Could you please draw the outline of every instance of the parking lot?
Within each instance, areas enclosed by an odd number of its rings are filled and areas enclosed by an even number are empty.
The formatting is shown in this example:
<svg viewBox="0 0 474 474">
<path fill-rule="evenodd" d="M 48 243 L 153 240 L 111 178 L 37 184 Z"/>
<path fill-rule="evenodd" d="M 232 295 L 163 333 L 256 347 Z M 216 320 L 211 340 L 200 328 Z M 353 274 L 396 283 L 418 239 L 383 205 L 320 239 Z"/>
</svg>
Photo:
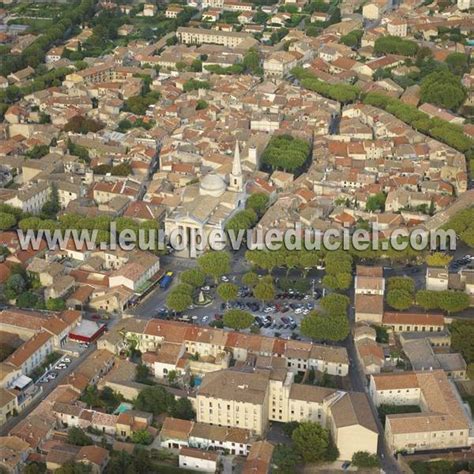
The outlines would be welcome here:
<svg viewBox="0 0 474 474">
<path fill-rule="evenodd" d="M 56 379 L 61 371 L 65 370 L 71 364 L 74 359 L 72 356 L 64 355 L 55 362 L 56 363 L 51 364 L 50 368 L 38 379 L 36 383 L 41 384 L 47 384 L 52 381 Z"/>
<path fill-rule="evenodd" d="M 254 328 L 252 332 L 256 331 L 263 335 L 270 336 L 276 336 L 286 338 L 303 339 L 299 332 L 301 321 L 310 311 L 318 308 L 318 300 L 324 295 L 325 290 L 315 286 L 320 281 L 310 280 L 312 284 L 307 292 L 299 292 L 291 288 L 278 290 L 274 300 L 267 303 L 263 303 L 254 297 L 251 289 L 245 286 L 239 286 L 237 300 L 226 303 L 221 301 L 216 295 L 216 284 L 207 284 L 198 290 L 212 297 L 212 303 L 204 307 L 192 306 L 182 314 L 175 314 L 164 306 L 158 309 L 153 317 L 163 319 L 172 319 L 204 325 L 218 326 L 225 312 L 230 309 L 238 309 L 249 312 L 255 317 Z M 220 281 L 225 282 L 231 281 L 238 284 L 235 278 L 223 276 Z"/>
<path fill-rule="evenodd" d="M 466 268 L 470 269 L 474 268 L 474 257 L 468 254 L 454 260 L 450 263 L 450 270 L 456 272 Z"/>
</svg>

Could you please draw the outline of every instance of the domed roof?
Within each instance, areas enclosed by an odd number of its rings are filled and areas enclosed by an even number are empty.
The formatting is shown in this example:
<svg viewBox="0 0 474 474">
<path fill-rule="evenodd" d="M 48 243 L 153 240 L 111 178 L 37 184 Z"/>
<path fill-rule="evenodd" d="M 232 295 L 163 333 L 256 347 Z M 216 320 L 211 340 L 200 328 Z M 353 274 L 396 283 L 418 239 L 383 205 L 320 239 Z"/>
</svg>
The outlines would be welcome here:
<svg viewBox="0 0 474 474">
<path fill-rule="evenodd" d="M 216 195 L 220 195 L 224 193 L 227 186 L 224 180 L 219 176 L 215 174 L 208 174 L 201 180 L 200 184 L 200 188 L 201 194 Z"/>
</svg>

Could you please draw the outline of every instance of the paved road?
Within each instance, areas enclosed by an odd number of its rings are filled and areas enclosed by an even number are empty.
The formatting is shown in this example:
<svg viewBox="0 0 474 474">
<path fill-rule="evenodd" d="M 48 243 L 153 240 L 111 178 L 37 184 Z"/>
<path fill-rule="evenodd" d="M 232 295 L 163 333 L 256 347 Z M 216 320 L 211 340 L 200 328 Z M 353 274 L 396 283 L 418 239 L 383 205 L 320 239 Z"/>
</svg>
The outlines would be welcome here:
<svg viewBox="0 0 474 474">
<path fill-rule="evenodd" d="M 42 401 L 69 375 L 75 370 L 96 350 L 96 343 L 91 343 L 87 349 L 83 350 L 77 358 L 69 357 L 73 360 L 66 369 L 56 371 L 58 375 L 55 379 L 46 383 L 40 385 L 43 389 L 42 393 L 39 397 L 17 416 L 11 418 L 4 424 L 0 427 L 0 436 L 4 436 L 17 424 L 28 416 L 40 403 Z M 108 321 L 108 327 L 110 329 L 117 324 L 120 318 L 113 318 Z"/>
<path fill-rule="evenodd" d="M 168 256 L 161 257 L 161 266 L 166 271 L 173 271 L 175 275 L 173 282 L 168 289 L 164 290 L 158 286 L 149 293 L 138 305 L 133 308 L 128 310 L 128 313 L 144 318 L 152 318 L 160 308 L 166 307 L 166 298 L 169 293 L 179 282 L 179 274 L 185 270 L 196 266 L 196 262 L 190 259 Z M 232 254 L 232 262 L 231 266 L 232 270 L 228 275 L 231 281 L 239 284 L 241 276 L 251 270 L 251 265 L 246 262 L 244 256 L 244 250 Z M 199 321 L 206 315 L 213 315 L 218 312 L 222 312 L 220 309 L 221 300 L 215 300 L 211 305 L 204 307 L 199 307 L 186 311 L 186 313 L 193 316 L 197 316 Z M 308 273 L 307 278 L 319 280 L 324 276 L 322 271 L 314 270 Z M 286 277 L 287 273 L 286 269 L 280 268 L 276 268 L 272 273 L 274 277 Z M 302 278 L 300 271 L 295 270 L 289 273 L 289 278 Z M 244 301 L 250 301 L 253 299 L 247 299 Z"/>
<path fill-rule="evenodd" d="M 390 474 L 403 472 L 389 449 L 385 439 L 383 427 L 378 416 L 377 410 L 370 397 L 368 397 L 370 407 L 372 411 L 379 432 L 378 455 L 382 468 L 385 472 Z M 351 385 L 353 390 L 359 392 L 368 392 L 368 382 L 361 365 L 358 360 L 353 338 L 351 336 L 347 338 L 345 345 L 348 352 L 350 363 L 349 378 L 350 376 Z M 354 316 L 353 306 L 351 306 L 350 317 L 352 323 L 354 323 Z M 353 301 L 353 293 L 351 296 L 351 301 Z"/>
<path fill-rule="evenodd" d="M 96 350 L 96 344 L 91 344 L 88 348 L 81 353 L 78 358 L 74 358 L 66 369 L 57 371 L 58 375 L 55 379 L 47 383 L 39 384 L 43 389 L 42 394 L 22 412 L 18 416 L 10 418 L 6 423 L 1 426 L 0 431 L 0 435 L 4 436 L 17 424 L 28 416 L 59 384 L 83 362 Z"/>
</svg>

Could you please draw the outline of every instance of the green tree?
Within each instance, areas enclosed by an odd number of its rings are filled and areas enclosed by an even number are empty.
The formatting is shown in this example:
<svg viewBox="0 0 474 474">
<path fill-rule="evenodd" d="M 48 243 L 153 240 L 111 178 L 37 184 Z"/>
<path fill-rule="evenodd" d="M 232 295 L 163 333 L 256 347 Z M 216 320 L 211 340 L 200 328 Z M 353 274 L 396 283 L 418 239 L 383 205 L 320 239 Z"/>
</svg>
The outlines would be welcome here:
<svg viewBox="0 0 474 474">
<path fill-rule="evenodd" d="M 11 214 L 0 212 L 0 230 L 6 230 L 11 228 L 16 224 L 16 220 L 14 216 Z"/>
<path fill-rule="evenodd" d="M 272 463 L 275 467 L 274 472 L 278 474 L 293 474 L 295 471 L 295 466 L 301 462 L 301 458 L 295 451 L 292 446 L 280 444 L 275 447 L 272 459 Z"/>
<path fill-rule="evenodd" d="M 177 44 L 178 41 L 177 36 L 172 36 L 166 40 L 166 45 L 168 46 L 172 46 L 176 44 Z"/>
<path fill-rule="evenodd" d="M 445 311 L 449 313 L 454 313 L 462 311 L 466 309 L 470 306 L 470 300 L 469 295 L 461 291 L 450 291 L 449 290 L 441 292 L 439 299 L 439 305 L 440 309 Z"/>
<path fill-rule="evenodd" d="M 198 258 L 198 265 L 203 272 L 205 274 L 214 278 L 215 282 L 217 283 L 218 278 L 230 272 L 230 256 L 228 253 L 221 251 L 210 251 L 205 253 Z"/>
<path fill-rule="evenodd" d="M 203 272 L 196 268 L 192 268 L 194 269 L 189 269 L 182 272 L 180 276 L 180 282 L 190 285 L 195 288 L 203 286 L 205 282 L 205 276 Z"/>
<path fill-rule="evenodd" d="M 64 127 L 64 132 L 69 132 L 85 134 L 91 132 L 95 133 L 104 128 L 105 124 L 97 120 L 91 118 L 80 116 L 74 116 L 68 121 Z"/>
<path fill-rule="evenodd" d="M 171 411 L 171 416 L 181 419 L 186 420 L 191 420 L 195 418 L 196 414 L 191 403 L 189 399 L 184 397 L 177 400 L 173 407 Z"/>
<path fill-rule="evenodd" d="M 197 59 L 192 62 L 191 67 L 190 67 L 192 72 L 202 72 L 202 67 L 203 65 L 201 60 Z"/>
<path fill-rule="evenodd" d="M 352 273 L 353 258 L 350 254 L 341 250 L 336 251 L 328 252 L 325 258 L 325 266 L 327 274 L 336 275 L 340 273 Z"/>
<path fill-rule="evenodd" d="M 388 304 L 393 308 L 400 311 L 407 309 L 412 306 L 413 302 L 413 296 L 409 293 L 403 290 L 399 289 L 394 289 L 387 292 L 387 297 L 386 299 Z"/>
<path fill-rule="evenodd" d="M 469 57 L 465 53 L 455 52 L 450 54 L 446 57 L 445 61 L 449 68 L 452 73 L 458 76 L 461 76 L 469 70 Z"/>
<path fill-rule="evenodd" d="M 256 223 L 258 219 L 256 214 L 253 209 L 246 209 L 238 212 L 233 216 L 229 220 L 226 225 L 226 231 L 232 231 L 237 232 L 242 229 L 245 230 L 252 228 Z"/>
<path fill-rule="evenodd" d="M 433 53 L 431 49 L 431 48 L 425 46 L 420 48 L 419 48 L 416 55 L 416 59 L 415 63 L 417 67 L 421 67 L 425 61 L 430 59 L 433 57 Z"/>
<path fill-rule="evenodd" d="M 320 302 L 320 307 L 327 313 L 333 315 L 339 313 L 346 313 L 349 305 L 349 301 L 348 297 L 343 295 L 337 294 L 330 294 L 322 298 Z"/>
<path fill-rule="evenodd" d="M 254 317 L 248 312 L 236 309 L 232 309 L 225 312 L 223 318 L 224 326 L 237 330 L 245 329 L 250 327 L 254 321 Z"/>
<path fill-rule="evenodd" d="M 177 370 L 170 370 L 167 375 L 168 380 L 170 384 L 172 384 L 176 382 L 178 375 L 176 371 Z"/>
<path fill-rule="evenodd" d="M 221 299 L 225 301 L 226 302 L 231 301 L 235 301 L 233 300 L 237 299 L 238 293 L 238 289 L 237 285 L 234 284 L 229 282 L 230 283 L 221 283 L 217 288 L 217 293 Z"/>
<path fill-rule="evenodd" d="M 175 404 L 174 396 L 170 393 L 162 386 L 156 385 L 145 388 L 141 391 L 134 403 L 136 409 L 153 413 L 154 416 L 158 416 L 162 413 L 171 413 L 172 410 Z"/>
<path fill-rule="evenodd" d="M 344 290 L 350 287 L 352 280 L 352 269 L 353 261 L 352 257 L 349 253 L 342 251 L 335 251 L 331 252 L 328 252 L 325 258 L 326 275 L 323 279 L 323 283 L 326 287 L 337 290 Z"/>
<path fill-rule="evenodd" d="M 262 162 L 274 169 L 280 169 L 285 171 L 294 172 L 303 166 L 309 155 L 310 147 L 308 143 L 304 140 L 285 134 L 272 137 L 262 156 Z"/>
<path fill-rule="evenodd" d="M 366 203 L 366 209 L 368 212 L 383 211 L 385 208 L 386 195 L 382 192 L 381 192 L 374 195 L 369 196 Z"/>
<path fill-rule="evenodd" d="M 193 292 L 193 288 L 192 286 L 185 283 L 180 283 L 174 287 L 173 290 L 174 293 L 183 294 L 183 295 L 192 296 Z"/>
<path fill-rule="evenodd" d="M 360 41 L 363 35 L 364 31 L 362 30 L 354 30 L 349 33 L 341 37 L 340 42 L 343 44 L 352 48 L 358 48 L 360 44 Z"/>
<path fill-rule="evenodd" d="M 295 452 L 303 459 L 305 463 L 314 463 L 328 461 L 328 455 L 331 445 L 331 439 L 329 431 L 317 423 L 309 421 L 304 421 L 295 429 L 292 435 L 292 439 L 294 446 Z"/>
<path fill-rule="evenodd" d="M 243 285 L 244 285 L 251 288 L 255 287 L 259 281 L 259 279 L 257 273 L 253 272 L 246 272 L 242 277 L 242 281 Z"/>
<path fill-rule="evenodd" d="M 342 341 L 347 337 L 350 331 L 349 321 L 346 315 L 339 313 L 332 315 L 327 314 L 316 311 L 312 311 L 308 315 L 304 317 L 301 323 L 301 333 L 304 335 L 313 339 L 325 341 Z"/>
<path fill-rule="evenodd" d="M 39 302 L 39 297 L 35 294 L 29 291 L 25 291 L 18 295 L 18 296 L 16 300 L 16 305 L 20 308 L 35 308 L 38 306 Z"/>
<path fill-rule="evenodd" d="M 83 401 L 89 408 L 100 407 L 102 403 L 101 402 L 98 389 L 95 385 L 89 385 L 86 389 L 81 397 L 81 401 Z"/>
<path fill-rule="evenodd" d="M 65 301 L 61 298 L 49 298 L 46 302 L 46 309 L 50 311 L 61 311 L 66 309 L 66 305 Z"/>
<path fill-rule="evenodd" d="M 255 193 L 250 195 L 246 202 L 246 209 L 253 209 L 258 216 L 262 216 L 266 210 L 269 203 L 269 196 L 264 193 Z"/>
<path fill-rule="evenodd" d="M 353 454 L 352 459 L 352 464 L 357 467 L 362 469 L 367 468 L 379 468 L 380 464 L 376 454 L 371 454 L 365 451 L 358 451 Z"/>
<path fill-rule="evenodd" d="M 132 173 L 132 169 L 130 164 L 128 163 L 122 163 L 112 168 L 111 173 L 114 176 L 120 176 L 124 177 L 128 176 Z"/>
<path fill-rule="evenodd" d="M 256 75 L 260 75 L 262 71 L 260 63 L 260 59 L 259 54 L 257 50 L 251 47 L 244 56 L 243 63 L 246 72 Z"/>
<path fill-rule="evenodd" d="M 48 154 L 49 152 L 49 146 L 45 145 L 35 145 L 29 150 L 25 153 L 28 158 L 33 159 L 39 159 Z"/>
<path fill-rule="evenodd" d="M 81 462 L 68 461 L 59 468 L 55 472 L 59 474 L 88 474 L 92 472 L 92 466 Z"/>
<path fill-rule="evenodd" d="M 431 310 L 439 308 L 439 293 L 434 291 L 426 290 L 421 290 L 416 293 L 416 303 L 424 309 L 427 310 Z"/>
<path fill-rule="evenodd" d="M 6 295 L 8 299 L 13 299 L 20 294 L 25 291 L 27 287 L 27 282 L 21 274 L 12 273 L 6 282 L 4 290 Z"/>
<path fill-rule="evenodd" d="M 42 208 L 42 216 L 47 219 L 51 218 L 52 219 L 56 218 L 56 216 L 60 209 L 60 205 L 58 189 L 56 183 L 52 183 L 51 186 L 49 199 L 45 203 Z"/>
<path fill-rule="evenodd" d="M 338 294 L 330 294 L 321 299 L 320 305 L 321 311 L 313 311 L 303 318 L 301 325 L 301 333 L 308 337 L 319 340 L 338 341 L 343 340 L 349 335 L 350 329 L 349 321 L 347 317 L 347 310 L 349 301 L 346 296 Z"/>
<path fill-rule="evenodd" d="M 324 275 L 322 282 L 325 287 L 336 290 L 345 290 L 349 288 L 352 282 L 352 275 L 349 273 L 339 273 L 335 275 Z"/>
<path fill-rule="evenodd" d="M 46 464 L 43 462 L 34 462 L 28 464 L 24 467 L 23 474 L 42 474 L 47 472 Z"/>
<path fill-rule="evenodd" d="M 142 364 L 138 364 L 135 369 L 135 381 L 139 383 L 149 384 L 151 375 L 150 370 L 146 365 Z"/>
<path fill-rule="evenodd" d="M 199 99 L 197 102 L 196 106 L 196 110 L 203 110 L 207 108 L 208 108 L 208 102 L 202 99 Z"/>
<path fill-rule="evenodd" d="M 387 291 L 397 290 L 401 290 L 413 296 L 415 292 L 415 283 L 413 279 L 409 277 L 392 277 L 387 280 Z"/>
<path fill-rule="evenodd" d="M 449 327 L 451 335 L 451 346 L 453 350 L 461 353 L 468 364 L 474 362 L 474 321 L 470 320 L 465 320 L 455 319 Z"/>
<path fill-rule="evenodd" d="M 206 81 L 202 81 L 195 79 L 190 79 L 184 83 L 183 88 L 184 92 L 189 92 L 194 90 L 203 89 L 210 89 L 210 83 Z"/>
<path fill-rule="evenodd" d="M 77 427 L 71 427 L 68 431 L 67 439 L 68 443 L 78 446 L 86 446 L 94 444 L 92 439 L 87 435 L 85 433 L 81 428 Z"/>
<path fill-rule="evenodd" d="M 385 54 L 397 54 L 405 56 L 415 56 L 418 51 L 418 45 L 415 41 L 403 39 L 399 37 L 387 35 L 388 36 L 381 36 L 375 40 L 374 49 L 374 53 L 378 55 Z"/>
<path fill-rule="evenodd" d="M 182 312 L 186 310 L 192 303 L 192 297 L 188 294 L 183 293 L 178 291 L 171 291 L 167 297 L 166 302 L 167 307 L 175 312 Z"/>
<path fill-rule="evenodd" d="M 436 252 L 426 257 L 426 262 L 428 266 L 433 267 L 447 267 L 451 261 L 452 260 L 452 256 L 440 252 Z"/>
<path fill-rule="evenodd" d="M 145 429 L 144 429 L 133 432 L 131 437 L 131 441 L 136 444 L 146 445 L 150 445 L 153 441 L 153 437 L 150 432 Z"/>
<path fill-rule="evenodd" d="M 254 297 L 262 301 L 263 302 L 267 302 L 272 300 L 275 298 L 276 292 L 274 285 L 268 282 L 263 281 L 259 281 L 254 287 L 253 292 Z"/>
<path fill-rule="evenodd" d="M 439 70 L 428 75 L 421 81 L 420 97 L 422 102 L 427 102 L 445 108 L 453 110 L 457 110 L 461 104 L 466 100 L 466 91 L 460 82 L 460 79 L 447 70 Z"/>
</svg>

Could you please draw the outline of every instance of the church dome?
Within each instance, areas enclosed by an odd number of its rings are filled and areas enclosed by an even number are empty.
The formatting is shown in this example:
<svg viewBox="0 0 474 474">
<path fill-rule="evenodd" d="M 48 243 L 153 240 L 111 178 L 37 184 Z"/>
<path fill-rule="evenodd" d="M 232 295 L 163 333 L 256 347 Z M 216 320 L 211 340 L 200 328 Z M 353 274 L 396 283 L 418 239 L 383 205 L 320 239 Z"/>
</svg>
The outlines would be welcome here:
<svg viewBox="0 0 474 474">
<path fill-rule="evenodd" d="M 224 180 L 219 176 L 215 174 L 208 174 L 201 180 L 200 185 L 200 195 L 208 195 L 212 196 L 217 197 L 221 196 L 225 191 L 227 186 Z"/>
</svg>

